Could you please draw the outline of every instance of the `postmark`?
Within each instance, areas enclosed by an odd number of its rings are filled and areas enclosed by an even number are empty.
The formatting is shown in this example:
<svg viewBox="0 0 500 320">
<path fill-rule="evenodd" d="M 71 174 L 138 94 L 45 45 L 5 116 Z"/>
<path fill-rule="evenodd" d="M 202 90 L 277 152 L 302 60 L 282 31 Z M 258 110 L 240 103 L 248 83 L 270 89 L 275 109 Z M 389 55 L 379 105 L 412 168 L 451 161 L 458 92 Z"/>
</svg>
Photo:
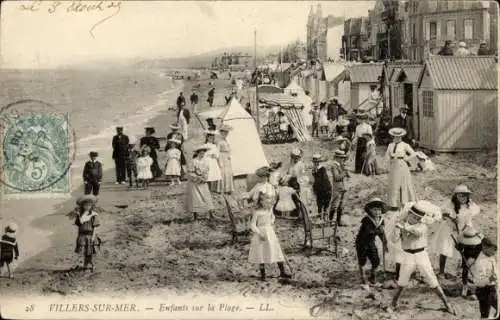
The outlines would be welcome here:
<svg viewBox="0 0 500 320">
<path fill-rule="evenodd" d="M 24 194 L 28 193 L 53 194 L 67 194 L 71 192 L 70 168 L 75 156 L 75 135 L 70 126 L 69 116 L 66 112 L 61 112 L 51 105 L 42 101 L 28 99 L 12 103 L 0 109 L 0 129 L 2 148 L 1 166 L 2 170 L 0 178 L 4 195 Z"/>
</svg>

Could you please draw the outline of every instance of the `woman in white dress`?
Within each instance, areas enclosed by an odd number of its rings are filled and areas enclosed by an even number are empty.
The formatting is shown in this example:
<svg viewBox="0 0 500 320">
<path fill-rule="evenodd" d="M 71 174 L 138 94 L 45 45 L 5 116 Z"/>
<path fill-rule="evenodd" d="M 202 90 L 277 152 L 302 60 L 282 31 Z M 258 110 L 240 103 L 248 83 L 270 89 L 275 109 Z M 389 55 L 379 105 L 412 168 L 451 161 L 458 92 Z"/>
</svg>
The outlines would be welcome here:
<svg viewBox="0 0 500 320">
<path fill-rule="evenodd" d="M 416 196 L 409 167 L 407 163 L 407 159 L 413 156 L 415 152 L 408 144 L 402 141 L 402 137 L 407 133 L 403 128 L 393 128 L 389 130 L 389 134 L 393 137 L 393 141 L 389 145 L 386 152 L 385 157 L 389 163 L 389 177 L 388 184 L 389 188 L 388 201 L 391 210 L 398 210 L 408 202 L 417 201 Z"/>
<path fill-rule="evenodd" d="M 220 153 L 218 148 L 215 142 L 215 135 L 218 133 L 215 131 L 210 131 L 210 130 L 206 132 L 206 140 L 205 142 L 206 146 L 210 147 L 205 154 L 205 160 L 208 165 L 208 176 L 206 180 L 209 186 L 210 191 L 214 192 L 218 192 L 218 185 L 222 179 L 222 173 L 219 162 Z"/>
<path fill-rule="evenodd" d="M 285 272 L 284 263 L 285 258 L 282 251 L 280 244 L 273 227 L 275 218 L 272 210 L 276 200 L 276 189 L 269 183 L 270 168 L 266 167 L 262 167 L 257 170 L 255 174 L 258 177 L 259 181 L 248 194 L 243 195 L 243 198 L 252 201 L 255 205 L 255 209 L 253 213 L 250 225 L 253 235 L 251 240 L 251 244 L 249 252 L 249 262 L 259 264 L 260 274 L 260 279 L 264 282 L 266 277 L 265 270 L 265 264 L 277 263 L 280 270 L 280 278 L 291 278 L 291 276 Z"/>
</svg>

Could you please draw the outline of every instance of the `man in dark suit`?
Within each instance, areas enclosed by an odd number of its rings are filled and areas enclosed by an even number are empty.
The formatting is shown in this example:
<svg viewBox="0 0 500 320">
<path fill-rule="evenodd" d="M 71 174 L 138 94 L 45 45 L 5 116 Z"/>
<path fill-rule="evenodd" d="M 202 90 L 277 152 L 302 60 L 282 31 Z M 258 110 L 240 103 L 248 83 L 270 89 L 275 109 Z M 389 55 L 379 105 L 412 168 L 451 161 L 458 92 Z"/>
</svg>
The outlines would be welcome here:
<svg viewBox="0 0 500 320">
<path fill-rule="evenodd" d="M 101 182 L 102 178 L 102 165 L 97 159 L 98 153 L 92 150 L 89 154 L 90 160 L 86 162 L 84 168 L 83 172 L 84 188 L 84 194 L 87 195 L 92 193 L 94 196 L 98 196 Z"/>
<path fill-rule="evenodd" d="M 123 127 L 117 127 L 116 130 L 117 134 L 113 138 L 112 142 L 113 152 L 112 157 L 115 162 L 116 180 L 115 184 L 125 184 L 126 176 L 126 166 L 128 155 L 129 137 L 123 134 Z"/>
<path fill-rule="evenodd" d="M 180 107 L 185 105 L 186 101 L 185 103 L 185 98 L 183 94 L 183 92 L 181 92 L 178 97 L 176 101 L 177 107 L 180 108 Z"/>
<path fill-rule="evenodd" d="M 403 138 L 403 141 L 411 145 L 412 146 L 414 146 L 415 142 L 414 138 L 413 121 L 412 117 L 408 114 L 409 108 L 406 104 L 400 108 L 400 114 L 394 117 L 392 127 L 394 128 L 399 127 L 397 128 L 402 128 L 406 130 L 406 134 Z"/>
</svg>

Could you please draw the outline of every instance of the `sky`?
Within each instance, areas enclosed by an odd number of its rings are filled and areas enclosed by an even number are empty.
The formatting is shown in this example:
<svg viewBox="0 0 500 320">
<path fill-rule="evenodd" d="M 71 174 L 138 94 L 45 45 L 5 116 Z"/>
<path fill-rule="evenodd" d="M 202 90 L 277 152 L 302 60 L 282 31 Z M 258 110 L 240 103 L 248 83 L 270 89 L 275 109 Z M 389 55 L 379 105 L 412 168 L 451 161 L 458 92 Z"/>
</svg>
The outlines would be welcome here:
<svg viewBox="0 0 500 320">
<path fill-rule="evenodd" d="M 3 68 L 46 68 L 84 63 L 89 61 L 108 60 L 162 58 L 186 56 L 233 46 L 254 46 L 254 29 L 257 29 L 257 46 L 284 45 L 298 39 L 306 40 L 306 24 L 311 5 L 321 4 L 324 15 L 353 17 L 367 15 L 375 1 L 336 1 L 320 2 L 298 1 L 152 1 L 106 1 L 98 8 L 99 1 L 45 1 L 40 2 L 34 1 L 2 1 L 0 33 L 1 37 L 1 60 Z M 34 2 L 33 10 L 28 6 Z M 54 6 L 56 11 L 48 13 Z M 28 7 L 22 9 L 22 4 Z"/>
</svg>

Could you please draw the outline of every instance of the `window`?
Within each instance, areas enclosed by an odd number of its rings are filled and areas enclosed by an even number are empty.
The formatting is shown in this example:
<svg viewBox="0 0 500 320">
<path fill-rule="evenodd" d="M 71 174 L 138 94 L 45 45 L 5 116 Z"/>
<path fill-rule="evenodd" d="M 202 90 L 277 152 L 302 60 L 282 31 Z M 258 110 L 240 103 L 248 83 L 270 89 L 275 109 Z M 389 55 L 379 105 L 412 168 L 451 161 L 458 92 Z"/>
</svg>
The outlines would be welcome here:
<svg viewBox="0 0 500 320">
<path fill-rule="evenodd" d="M 447 40 L 455 40 L 456 35 L 455 26 L 455 20 L 448 20 L 446 25 L 447 33 Z"/>
<path fill-rule="evenodd" d="M 473 20 L 471 19 L 465 19 L 464 22 L 464 38 L 467 39 L 473 39 Z"/>
<path fill-rule="evenodd" d="M 423 91 L 423 115 L 424 117 L 433 118 L 434 114 L 433 105 L 433 92 L 431 91 Z"/>
<path fill-rule="evenodd" d="M 416 44 L 417 43 L 416 38 L 416 25 L 414 22 L 412 25 L 411 37 L 412 39 L 412 44 Z"/>
<path fill-rule="evenodd" d="M 437 23 L 435 22 L 430 22 L 429 25 L 429 40 L 436 40 L 437 34 Z"/>
</svg>

